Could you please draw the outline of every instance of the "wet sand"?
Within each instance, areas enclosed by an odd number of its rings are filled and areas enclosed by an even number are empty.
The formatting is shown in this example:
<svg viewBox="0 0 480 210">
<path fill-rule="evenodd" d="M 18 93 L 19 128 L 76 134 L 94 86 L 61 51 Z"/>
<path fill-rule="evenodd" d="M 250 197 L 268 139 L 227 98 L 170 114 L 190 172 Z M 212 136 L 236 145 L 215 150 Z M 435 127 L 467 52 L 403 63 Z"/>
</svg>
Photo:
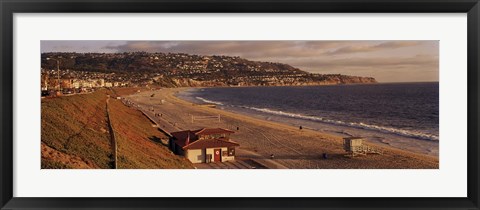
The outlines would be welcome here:
<svg viewBox="0 0 480 210">
<path fill-rule="evenodd" d="M 174 94 L 185 89 L 177 88 L 141 92 L 125 97 L 141 106 L 145 111 L 153 109 L 155 113 L 162 114 L 156 117 L 164 123 L 170 124 L 167 131 L 172 132 L 176 129 L 180 130 L 195 129 L 206 127 L 218 127 L 225 128 L 235 131 L 231 138 L 240 145 L 236 153 L 236 158 L 243 159 L 251 159 L 270 168 L 323 169 L 334 169 L 338 168 L 347 169 L 432 169 L 440 168 L 438 158 L 422 154 L 418 154 L 389 147 L 375 144 L 363 143 L 383 152 L 383 154 L 369 154 L 365 156 L 345 157 L 346 153 L 343 149 L 343 141 L 341 137 L 312 130 L 295 127 L 275 122 L 259 119 L 206 106 L 197 105 L 177 98 Z M 216 118 L 192 121 L 192 116 L 220 116 L 220 120 Z M 322 157 L 323 153 L 327 154 L 327 160 Z M 273 153 L 274 159 L 270 158 Z"/>
</svg>

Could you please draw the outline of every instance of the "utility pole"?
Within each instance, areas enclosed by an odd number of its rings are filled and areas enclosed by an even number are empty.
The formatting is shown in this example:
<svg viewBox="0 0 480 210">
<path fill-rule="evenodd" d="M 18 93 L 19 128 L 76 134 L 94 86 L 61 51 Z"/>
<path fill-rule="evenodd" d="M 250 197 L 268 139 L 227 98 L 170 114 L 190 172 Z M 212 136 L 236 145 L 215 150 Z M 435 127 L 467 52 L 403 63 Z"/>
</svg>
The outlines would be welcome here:
<svg viewBox="0 0 480 210">
<path fill-rule="evenodd" d="M 104 70 L 104 74 L 103 77 L 104 75 L 103 87 L 102 88 L 106 87 L 106 76 L 107 78 L 106 73 L 106 67 Z"/>
<path fill-rule="evenodd" d="M 61 94 L 61 89 L 60 76 L 59 61 L 60 60 L 56 60 L 57 62 L 57 80 L 59 87 L 58 89 L 60 90 L 58 90 Z"/>
<path fill-rule="evenodd" d="M 60 77 L 60 71 L 59 67 L 60 61 L 57 59 L 51 58 L 47 58 L 47 60 L 55 60 L 57 63 L 57 81 L 58 85 L 57 92 L 58 90 L 61 94 L 61 90 Z"/>
</svg>

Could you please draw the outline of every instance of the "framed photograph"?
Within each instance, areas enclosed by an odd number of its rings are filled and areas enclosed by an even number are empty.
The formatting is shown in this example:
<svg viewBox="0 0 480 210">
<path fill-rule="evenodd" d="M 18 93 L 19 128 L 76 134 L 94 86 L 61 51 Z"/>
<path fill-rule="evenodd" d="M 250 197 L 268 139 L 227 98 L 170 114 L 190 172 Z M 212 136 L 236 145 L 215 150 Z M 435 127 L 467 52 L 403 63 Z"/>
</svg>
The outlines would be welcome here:
<svg viewBox="0 0 480 210">
<path fill-rule="evenodd" d="M 169 1 L 6 1 L 2 0 L 1 113 L 1 209 L 67 209 L 74 208 L 97 209 L 271 209 L 276 208 L 299 209 L 366 209 L 377 208 L 408 209 L 478 209 L 478 166 L 479 154 L 478 137 L 479 5 L 477 0 L 451 1 L 306 1 Z"/>
</svg>

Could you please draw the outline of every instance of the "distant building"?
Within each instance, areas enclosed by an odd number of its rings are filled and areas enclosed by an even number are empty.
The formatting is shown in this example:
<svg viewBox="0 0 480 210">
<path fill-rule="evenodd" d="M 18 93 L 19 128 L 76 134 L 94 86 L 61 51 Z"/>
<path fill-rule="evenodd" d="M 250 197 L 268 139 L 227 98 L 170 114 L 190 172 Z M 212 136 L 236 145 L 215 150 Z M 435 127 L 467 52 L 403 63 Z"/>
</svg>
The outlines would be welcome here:
<svg viewBox="0 0 480 210">
<path fill-rule="evenodd" d="M 49 86 L 49 75 L 47 74 L 42 73 L 41 76 L 41 90 L 44 91 L 48 90 Z"/>
<path fill-rule="evenodd" d="M 93 84 L 89 81 L 82 81 L 81 86 L 81 87 L 88 88 L 92 88 L 93 86 Z"/>
<path fill-rule="evenodd" d="M 60 79 L 61 88 L 73 88 L 73 79 Z"/>
<path fill-rule="evenodd" d="M 76 80 L 73 82 L 73 87 L 77 89 L 81 88 L 82 86 L 82 81 Z"/>
<path fill-rule="evenodd" d="M 103 79 L 98 79 L 97 82 L 97 87 L 104 87 L 105 85 L 105 80 Z"/>
<path fill-rule="evenodd" d="M 220 162 L 231 161 L 235 159 L 235 147 L 239 147 L 239 144 L 230 140 L 230 135 L 234 133 L 233 131 L 220 128 L 202 128 L 204 129 L 190 131 L 190 130 L 175 132 L 172 133 L 172 138 L 170 141 L 170 147 L 175 154 L 183 155 L 193 163 L 199 163 Z"/>
</svg>

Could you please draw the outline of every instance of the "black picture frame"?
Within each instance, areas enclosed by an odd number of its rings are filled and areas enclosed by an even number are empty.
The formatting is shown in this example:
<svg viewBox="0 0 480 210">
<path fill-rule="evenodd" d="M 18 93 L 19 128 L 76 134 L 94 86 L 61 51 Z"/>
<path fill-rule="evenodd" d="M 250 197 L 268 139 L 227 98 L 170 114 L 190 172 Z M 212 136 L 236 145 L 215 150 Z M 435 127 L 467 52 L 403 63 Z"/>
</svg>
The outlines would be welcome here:
<svg viewBox="0 0 480 210">
<path fill-rule="evenodd" d="M 1 136 L 0 153 L 1 157 L 0 174 L 0 203 L 1 209 L 65 209 L 69 208 L 84 209 L 375 209 L 479 209 L 479 155 L 480 151 L 478 142 L 479 138 L 479 73 L 479 20 L 480 6 L 477 0 L 339 0 L 335 1 L 327 0 L 164 0 L 86 0 L 82 1 L 74 0 L 0 0 L 1 14 L 1 45 L 2 53 L 0 58 L 1 68 L 0 96 L 1 102 L 1 110 L 0 115 L 2 125 L 0 131 Z M 13 112 L 15 108 L 13 101 L 13 14 L 18 13 L 158 13 L 257 13 L 261 12 L 270 13 L 421 13 L 467 13 L 468 23 L 468 157 L 468 196 L 464 198 L 303 198 L 39 198 L 13 197 L 13 140 Z"/>
</svg>

